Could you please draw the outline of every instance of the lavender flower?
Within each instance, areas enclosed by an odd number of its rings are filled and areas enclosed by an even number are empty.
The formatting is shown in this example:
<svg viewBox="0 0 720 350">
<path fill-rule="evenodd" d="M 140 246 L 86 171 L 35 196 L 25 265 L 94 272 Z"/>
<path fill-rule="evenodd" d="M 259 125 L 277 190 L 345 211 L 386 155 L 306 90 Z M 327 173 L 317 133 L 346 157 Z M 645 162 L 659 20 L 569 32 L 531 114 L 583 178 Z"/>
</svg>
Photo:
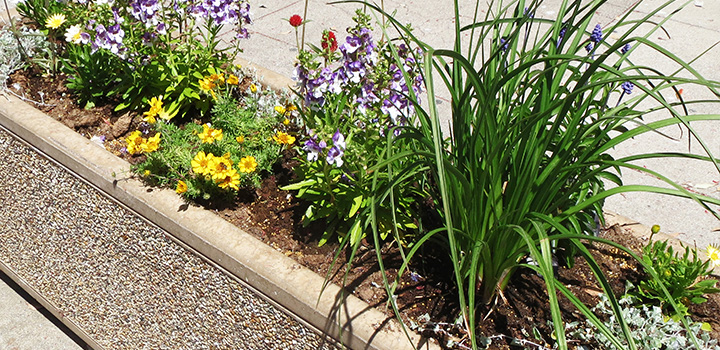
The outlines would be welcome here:
<svg viewBox="0 0 720 350">
<path fill-rule="evenodd" d="M 603 38 L 602 33 L 602 29 L 599 23 L 594 28 L 590 37 L 590 41 L 595 43 L 599 43 Z"/>
<path fill-rule="evenodd" d="M 341 167 L 343 165 L 344 161 L 342 159 L 343 154 L 344 156 L 344 151 L 338 147 L 337 146 L 333 146 L 328 152 L 328 154 L 326 158 L 326 160 L 330 165 L 334 164 L 338 167 Z"/>
<path fill-rule="evenodd" d="M 594 46 L 593 43 L 588 43 L 585 48 L 588 53 L 591 53 L 589 52 L 593 51 Z"/>
<path fill-rule="evenodd" d="M 341 167 L 344 162 L 342 158 L 344 151 L 346 147 L 345 139 L 338 129 L 332 138 L 333 142 L 333 147 L 329 150 L 327 155 L 326 160 L 330 165 L 334 164 L 338 167 Z"/>
<path fill-rule="evenodd" d="M 303 149 L 308 152 L 307 159 L 309 161 L 316 161 L 319 157 L 320 152 L 326 147 L 326 143 L 324 141 L 316 142 L 316 136 L 313 136 L 305 142 Z"/>
<path fill-rule="evenodd" d="M 631 47 L 629 43 L 626 43 L 621 49 L 621 54 L 625 54 L 629 51 Z"/>
<path fill-rule="evenodd" d="M 634 83 L 628 81 L 621 84 L 621 88 L 623 89 L 623 94 L 631 94 L 634 87 Z"/>
</svg>

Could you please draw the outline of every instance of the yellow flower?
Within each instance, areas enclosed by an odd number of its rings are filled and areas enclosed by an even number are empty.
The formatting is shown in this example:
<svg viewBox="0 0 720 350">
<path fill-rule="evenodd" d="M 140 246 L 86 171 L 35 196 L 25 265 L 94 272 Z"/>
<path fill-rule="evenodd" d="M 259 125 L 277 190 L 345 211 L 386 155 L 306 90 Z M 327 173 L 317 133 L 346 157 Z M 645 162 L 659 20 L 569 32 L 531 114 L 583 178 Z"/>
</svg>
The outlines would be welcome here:
<svg viewBox="0 0 720 350">
<path fill-rule="evenodd" d="M 46 21 L 45 26 L 51 29 L 56 29 L 63 25 L 64 24 L 66 20 L 65 16 L 62 14 L 54 14 L 49 17 L 48 17 Z"/>
<path fill-rule="evenodd" d="M 293 111 L 297 110 L 297 107 L 294 105 L 292 104 L 287 107 L 287 111 L 288 113 Z"/>
<path fill-rule="evenodd" d="M 188 188 L 186 183 L 184 181 L 180 180 L 179 180 L 176 187 L 176 193 L 181 194 L 186 192 Z"/>
<path fill-rule="evenodd" d="M 204 151 L 199 151 L 191 162 L 192 170 L 197 174 L 205 175 L 209 173 L 209 164 L 215 156 L 211 153 L 206 155 Z"/>
<path fill-rule="evenodd" d="M 225 80 L 224 76 L 221 74 L 213 74 L 208 77 L 208 79 L 213 82 L 218 81 L 219 81 L 219 85 L 223 84 Z"/>
<path fill-rule="evenodd" d="M 227 84 L 232 85 L 238 85 L 239 83 L 239 81 L 238 77 L 232 74 L 230 74 L 227 79 Z"/>
<path fill-rule="evenodd" d="M 273 136 L 273 138 L 277 143 L 290 145 L 294 143 L 296 138 L 286 133 L 279 131 Z"/>
<path fill-rule="evenodd" d="M 290 124 L 290 120 L 286 118 L 285 118 L 282 123 L 287 126 L 288 125 Z"/>
<path fill-rule="evenodd" d="M 217 129 L 211 128 L 206 123 L 203 127 L 203 132 L 197 135 L 203 143 L 207 143 L 212 144 L 217 140 L 221 140 L 223 136 L 221 129 Z"/>
<path fill-rule="evenodd" d="M 239 171 L 245 173 L 249 173 L 255 171 L 256 167 L 257 167 L 257 163 L 254 157 L 252 156 L 246 156 L 239 161 L 238 167 Z"/>
<path fill-rule="evenodd" d="M 146 177 L 150 175 L 151 174 L 150 170 L 145 170 L 144 172 L 144 176 L 146 176 Z"/>
<path fill-rule="evenodd" d="M 214 89 L 216 85 L 213 81 L 208 78 L 204 78 L 199 80 L 199 85 L 202 91 L 208 92 L 212 95 L 213 99 L 217 99 Z"/>
<path fill-rule="evenodd" d="M 163 111 L 162 104 L 163 104 L 162 100 L 162 96 L 157 97 L 153 97 L 149 103 L 150 105 L 150 109 L 144 113 L 144 120 L 152 124 L 156 122 L 155 117 L 159 115 Z"/>
<path fill-rule="evenodd" d="M 127 149 L 128 153 L 132 155 L 140 152 L 140 146 L 143 142 L 144 144 L 144 140 L 141 136 L 141 133 L 138 129 L 126 137 Z"/>
<path fill-rule="evenodd" d="M 232 161 L 230 160 L 228 154 L 228 157 L 214 157 L 208 166 L 209 172 L 212 176 L 213 179 L 217 181 L 226 177 L 228 173 L 232 170 Z"/>
<path fill-rule="evenodd" d="M 257 86 L 255 84 L 251 84 L 249 88 L 251 89 L 249 90 L 253 93 L 256 93 L 257 91 Z"/>
<path fill-rule="evenodd" d="M 145 142 L 140 146 L 142 151 L 146 153 L 150 153 L 158 149 L 160 141 L 161 133 L 157 132 L 153 137 L 148 138 L 146 142 Z"/>
<path fill-rule="evenodd" d="M 240 176 L 236 170 L 232 168 L 225 172 L 223 177 L 216 180 L 219 187 L 225 189 L 229 187 L 234 188 L 232 189 L 238 190 L 238 186 L 240 182 Z"/>
<path fill-rule="evenodd" d="M 237 142 L 242 144 L 245 140 L 245 139 L 243 135 L 239 135 L 241 136 L 236 137 L 236 140 Z"/>
<path fill-rule="evenodd" d="M 285 107 L 283 106 L 275 106 L 274 108 L 277 113 L 281 115 L 284 115 L 286 111 Z"/>
<path fill-rule="evenodd" d="M 720 248 L 717 247 L 719 246 L 713 245 L 708 245 L 707 249 L 706 247 L 708 257 L 712 262 L 715 267 L 720 267 Z"/>
</svg>

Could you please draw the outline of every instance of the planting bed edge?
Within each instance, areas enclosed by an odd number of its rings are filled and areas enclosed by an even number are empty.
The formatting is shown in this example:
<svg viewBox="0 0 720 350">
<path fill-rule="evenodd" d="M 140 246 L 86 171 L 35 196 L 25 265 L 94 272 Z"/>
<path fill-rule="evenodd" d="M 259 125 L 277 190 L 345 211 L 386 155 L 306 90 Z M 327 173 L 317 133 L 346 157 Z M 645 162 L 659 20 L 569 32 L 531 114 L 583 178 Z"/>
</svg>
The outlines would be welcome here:
<svg viewBox="0 0 720 350">
<path fill-rule="evenodd" d="M 170 233 L 179 240 L 225 269 L 301 319 L 353 349 L 411 349 L 414 345 L 423 349 L 437 349 L 437 345 L 412 334 L 412 344 L 403 333 L 398 323 L 353 295 L 344 295 L 339 287 L 331 284 L 321 293 L 324 278 L 207 210 L 185 203 L 173 190 L 149 188 L 131 176 L 129 163 L 119 158 L 26 103 L 14 97 L 0 97 L 0 124 L 13 133 L 110 196 Z M 77 325 L 69 324 L 70 328 L 77 332 Z"/>
</svg>

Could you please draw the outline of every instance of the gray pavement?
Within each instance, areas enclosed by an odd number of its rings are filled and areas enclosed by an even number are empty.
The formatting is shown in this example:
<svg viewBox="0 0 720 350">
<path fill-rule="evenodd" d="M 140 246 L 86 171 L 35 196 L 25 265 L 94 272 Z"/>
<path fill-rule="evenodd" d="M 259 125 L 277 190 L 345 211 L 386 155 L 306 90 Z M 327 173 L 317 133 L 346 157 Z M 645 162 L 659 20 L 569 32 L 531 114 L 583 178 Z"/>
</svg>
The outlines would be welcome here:
<svg viewBox="0 0 720 350">
<path fill-rule="evenodd" d="M 32 350 L 43 349 L 66 350 L 76 350 L 83 349 L 84 343 L 71 332 L 38 303 L 34 300 L 5 274 L 0 271 L 0 350 Z"/>
</svg>

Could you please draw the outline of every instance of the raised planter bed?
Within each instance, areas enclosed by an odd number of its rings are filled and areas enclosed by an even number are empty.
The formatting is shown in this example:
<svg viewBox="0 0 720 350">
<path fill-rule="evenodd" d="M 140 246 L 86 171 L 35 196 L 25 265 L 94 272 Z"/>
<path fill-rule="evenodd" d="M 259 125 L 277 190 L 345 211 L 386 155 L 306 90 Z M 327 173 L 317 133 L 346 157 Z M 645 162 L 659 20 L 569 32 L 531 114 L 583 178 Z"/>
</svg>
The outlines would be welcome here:
<svg viewBox="0 0 720 350">
<path fill-rule="evenodd" d="M 414 345 L 429 349 L 438 347 L 415 335 L 408 340 L 397 323 L 352 295 L 343 295 L 339 287 L 330 284 L 321 294 L 323 278 L 208 211 L 185 203 L 172 190 L 150 190 L 139 181 L 125 177 L 129 172 L 129 164 L 16 98 L 8 97 L 0 100 L 0 122 L 4 127 L 94 186 L 168 232 L 192 249 L 233 274 L 271 300 L 306 322 L 341 342 L 347 347 L 357 349 L 410 349 Z M 81 328 L 59 314 L 59 318 L 82 336 L 91 345 L 98 346 Z M 32 293 L 42 303 L 45 299 L 38 293 Z M 29 287 L 25 282 L 18 281 L 25 288 Z M 44 305 L 51 310 L 53 305 Z"/>
</svg>

